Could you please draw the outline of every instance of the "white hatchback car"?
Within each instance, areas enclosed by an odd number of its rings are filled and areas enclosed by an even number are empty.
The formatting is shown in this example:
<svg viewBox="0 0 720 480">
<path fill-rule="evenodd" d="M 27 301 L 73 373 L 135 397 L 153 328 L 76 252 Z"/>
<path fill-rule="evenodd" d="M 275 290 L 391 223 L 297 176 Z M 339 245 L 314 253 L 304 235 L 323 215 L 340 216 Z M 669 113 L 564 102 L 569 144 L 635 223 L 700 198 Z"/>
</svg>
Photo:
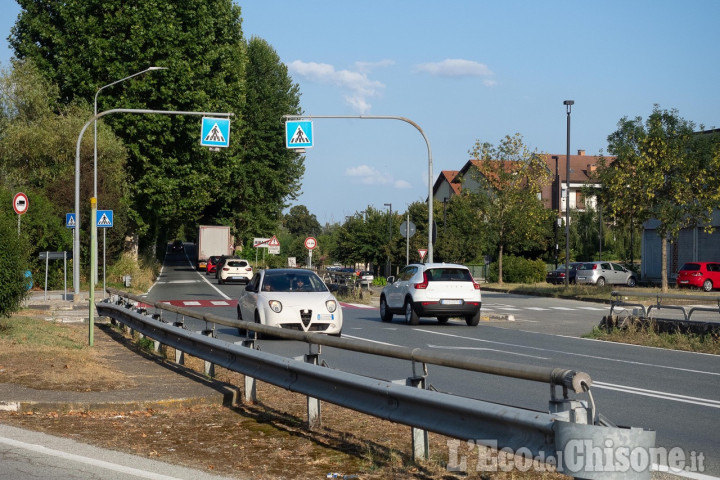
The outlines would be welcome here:
<svg viewBox="0 0 720 480">
<path fill-rule="evenodd" d="M 317 332 L 340 336 L 343 323 L 343 316 L 340 304 L 317 274 L 309 270 L 299 269 L 267 269 L 256 272 L 238 300 L 237 311 L 238 319 L 283 328 L 307 332 Z"/>
<path fill-rule="evenodd" d="M 380 315 L 383 322 L 391 322 L 394 314 L 404 315 L 406 323 L 413 325 L 419 324 L 419 317 L 436 317 L 439 323 L 445 323 L 452 317 L 463 317 L 469 326 L 475 326 L 479 323 L 481 307 L 481 294 L 479 285 L 475 282 L 468 268 L 458 264 L 431 263 L 427 264 L 411 264 L 404 267 L 396 277 L 388 277 L 388 285 L 383 288 L 380 299 Z"/>
<path fill-rule="evenodd" d="M 218 283 L 223 284 L 227 282 L 235 282 L 233 281 L 249 283 L 253 275 L 253 271 L 252 267 L 247 260 L 241 259 L 231 258 L 225 260 L 219 268 L 217 273 L 218 275 Z"/>
</svg>

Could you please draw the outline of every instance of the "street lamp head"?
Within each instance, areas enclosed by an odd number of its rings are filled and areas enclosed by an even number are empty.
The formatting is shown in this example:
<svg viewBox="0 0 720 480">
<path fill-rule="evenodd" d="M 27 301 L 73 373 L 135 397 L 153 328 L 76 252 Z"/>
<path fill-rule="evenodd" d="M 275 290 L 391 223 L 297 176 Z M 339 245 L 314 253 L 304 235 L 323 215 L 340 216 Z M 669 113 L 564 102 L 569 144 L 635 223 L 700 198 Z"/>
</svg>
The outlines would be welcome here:
<svg viewBox="0 0 720 480">
<path fill-rule="evenodd" d="M 566 100 L 562 103 L 565 105 L 574 105 L 574 101 L 572 100 Z"/>
<path fill-rule="evenodd" d="M 153 66 L 146 69 L 149 71 L 163 70 L 167 70 L 169 68 L 165 67 L 159 67 Z"/>
</svg>

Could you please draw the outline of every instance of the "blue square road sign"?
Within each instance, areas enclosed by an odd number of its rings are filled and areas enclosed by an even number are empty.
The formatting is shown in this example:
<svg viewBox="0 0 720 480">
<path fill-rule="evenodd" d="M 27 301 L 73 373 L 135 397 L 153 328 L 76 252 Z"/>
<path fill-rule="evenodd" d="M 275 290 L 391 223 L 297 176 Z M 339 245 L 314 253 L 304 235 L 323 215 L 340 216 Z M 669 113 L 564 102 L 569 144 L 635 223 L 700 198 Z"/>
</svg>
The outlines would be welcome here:
<svg viewBox="0 0 720 480">
<path fill-rule="evenodd" d="M 313 121 L 286 121 L 286 148 L 313 148 Z"/>
<path fill-rule="evenodd" d="M 202 117 L 201 142 L 201 146 L 212 147 L 229 147 L 229 140 L 230 120 L 227 118 L 222 118 Z"/>
</svg>

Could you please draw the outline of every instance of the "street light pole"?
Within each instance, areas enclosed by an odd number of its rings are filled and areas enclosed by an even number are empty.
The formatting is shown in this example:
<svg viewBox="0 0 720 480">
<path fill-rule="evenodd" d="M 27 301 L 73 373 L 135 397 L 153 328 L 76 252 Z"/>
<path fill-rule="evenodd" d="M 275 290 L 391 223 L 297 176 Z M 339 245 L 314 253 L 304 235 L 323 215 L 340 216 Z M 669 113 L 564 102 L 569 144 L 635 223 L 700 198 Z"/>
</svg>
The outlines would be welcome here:
<svg viewBox="0 0 720 480">
<path fill-rule="evenodd" d="M 93 194 L 94 203 L 97 207 L 98 187 L 97 149 L 97 110 L 98 96 L 101 91 L 106 88 L 134 77 L 150 71 L 163 70 L 168 69 L 165 67 L 157 67 L 153 66 L 146 69 L 123 78 L 99 88 L 96 92 L 94 99 L 94 114 L 95 118 L 94 123 L 94 153 L 93 157 L 94 161 Z M 97 250 L 97 228 L 95 218 L 91 218 L 91 249 Z M 98 281 L 98 266 L 97 263 L 91 267 L 91 274 L 95 285 Z M 78 219 L 80 219 L 79 212 L 75 212 Z M 105 230 L 103 230 L 103 236 L 105 239 Z M 104 288 L 104 280 L 103 285 Z"/>
<path fill-rule="evenodd" d="M 386 203 L 383 205 L 389 207 L 389 227 L 388 250 L 388 254 L 386 266 L 386 277 L 390 276 L 391 267 L 390 258 L 390 253 L 392 233 L 392 203 Z"/>
<path fill-rule="evenodd" d="M 574 103 L 574 100 L 566 100 L 562 103 L 566 106 L 567 122 L 566 155 L 566 223 L 565 225 L 566 241 L 565 272 L 565 286 L 569 286 L 569 210 L 570 188 L 570 136 L 571 114 L 571 108 Z"/>
<path fill-rule="evenodd" d="M 94 115 L 97 116 L 97 106 L 99 93 L 104 89 L 149 71 L 166 70 L 168 67 L 157 67 L 153 66 L 146 69 L 123 78 L 101 87 L 97 89 L 94 99 Z M 93 193 L 96 200 L 98 195 L 97 192 L 97 118 L 94 122 L 94 189 Z"/>
</svg>

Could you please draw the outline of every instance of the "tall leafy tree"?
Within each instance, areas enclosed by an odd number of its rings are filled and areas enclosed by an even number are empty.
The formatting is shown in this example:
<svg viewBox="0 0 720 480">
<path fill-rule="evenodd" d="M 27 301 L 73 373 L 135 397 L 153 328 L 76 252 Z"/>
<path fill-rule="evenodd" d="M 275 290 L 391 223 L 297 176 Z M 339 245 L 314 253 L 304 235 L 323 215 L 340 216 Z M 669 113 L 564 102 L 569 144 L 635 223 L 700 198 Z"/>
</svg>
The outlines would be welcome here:
<svg viewBox="0 0 720 480">
<path fill-rule="evenodd" d="M 611 164 L 601 160 L 596 176 L 602 185 L 601 200 L 616 215 L 632 216 L 639 223 L 652 218 L 659 220 L 657 231 L 662 240 L 661 255 L 662 260 L 661 289 L 667 292 L 667 241 L 677 238 L 681 229 L 691 226 L 709 225 L 713 210 L 720 204 L 720 178 L 717 174 L 720 168 L 720 150 L 717 137 L 694 135 L 695 124 L 680 117 L 677 110 L 663 110 L 656 104 L 644 123 L 640 116 L 633 119 L 624 117 L 619 121 L 617 130 L 608 137 L 608 151 L 617 157 Z"/>
<path fill-rule="evenodd" d="M 65 214 L 74 211 L 75 152 L 78 133 L 91 112 L 86 103 L 65 105 L 57 101 L 58 88 L 42 77 L 31 61 L 21 62 L 15 61 L 12 70 L 4 70 L 0 78 L 0 183 L 11 189 L 22 189 L 29 195 L 33 208 L 25 217 L 25 223 L 32 239 L 32 252 L 70 249 L 72 233 L 64 227 Z M 125 202 L 127 187 L 125 170 L 126 150 L 110 129 L 100 126 L 98 143 L 103 155 L 98 180 L 103 192 L 101 207 L 115 211 L 115 228 L 109 230 L 108 253 L 112 255 L 120 251 L 123 245 L 124 226 L 127 221 L 127 210 Z M 81 170 L 84 174 L 84 180 L 81 184 L 81 197 L 88 200 L 92 195 L 92 141 L 87 137 L 81 145 Z M 82 225 L 89 225 L 89 210 L 81 220 Z"/>
<path fill-rule="evenodd" d="M 464 192 L 460 195 L 453 196 L 440 215 L 436 217 L 441 219 L 438 228 L 438 238 L 436 252 L 439 261 L 462 263 L 475 263 L 480 261 L 484 253 L 490 251 L 491 236 L 483 224 L 482 213 L 484 209 L 481 203 L 482 198 L 478 195 L 470 192 Z"/>
<path fill-rule="evenodd" d="M 244 161 L 239 165 L 235 177 L 230 179 L 230 189 L 223 214 L 232 219 L 241 231 L 251 236 L 268 234 L 282 221 L 282 210 L 299 195 L 302 176 L 305 170 L 302 156 L 285 148 L 283 115 L 301 113 L 299 87 L 292 80 L 285 65 L 271 46 L 262 38 L 254 37 L 248 42 L 247 53 L 248 61 L 245 74 L 246 92 L 246 102 L 242 111 L 243 123 L 240 130 L 240 142 Z"/>
<path fill-rule="evenodd" d="M 234 129 L 241 125 L 245 96 L 244 73 L 246 61 L 246 47 L 241 28 L 240 8 L 230 0 L 167 2 L 146 2 L 138 0 L 72 0 L 64 2 L 47 2 L 39 0 L 20 0 L 21 13 L 9 39 L 17 58 L 33 60 L 45 77 L 58 86 L 61 101 L 68 104 L 77 98 L 90 102 L 99 88 L 151 66 L 168 67 L 166 71 L 147 73 L 105 90 L 99 96 L 99 111 L 115 108 L 221 112 L 235 112 Z M 194 224 L 197 220 L 213 216 L 209 208 L 238 179 L 242 156 L 241 142 L 230 143 L 230 148 L 220 153 L 211 153 L 199 147 L 199 121 L 198 117 L 119 114 L 103 118 L 124 141 L 129 151 L 128 173 L 133 187 L 130 193 L 130 217 L 136 230 L 151 245 L 182 223 Z"/>
<path fill-rule="evenodd" d="M 502 259 L 504 253 L 516 253 L 535 249 L 544 250 L 549 236 L 550 212 L 544 208 L 539 195 L 542 188 L 550 179 L 550 173 L 541 158 L 525 146 L 520 135 L 516 134 L 504 138 L 497 147 L 478 141 L 470 152 L 473 158 L 478 160 L 476 179 L 481 187 L 477 193 L 481 198 L 480 203 L 483 207 L 482 217 L 488 230 L 494 233 L 494 242 L 498 259 L 499 283 L 502 283 Z"/>
<path fill-rule="evenodd" d="M 284 217 L 283 222 L 286 229 L 293 235 L 306 237 L 309 236 L 316 236 L 320 234 L 322 229 L 315 215 L 310 213 L 305 205 L 297 205 L 292 207 Z"/>
</svg>

